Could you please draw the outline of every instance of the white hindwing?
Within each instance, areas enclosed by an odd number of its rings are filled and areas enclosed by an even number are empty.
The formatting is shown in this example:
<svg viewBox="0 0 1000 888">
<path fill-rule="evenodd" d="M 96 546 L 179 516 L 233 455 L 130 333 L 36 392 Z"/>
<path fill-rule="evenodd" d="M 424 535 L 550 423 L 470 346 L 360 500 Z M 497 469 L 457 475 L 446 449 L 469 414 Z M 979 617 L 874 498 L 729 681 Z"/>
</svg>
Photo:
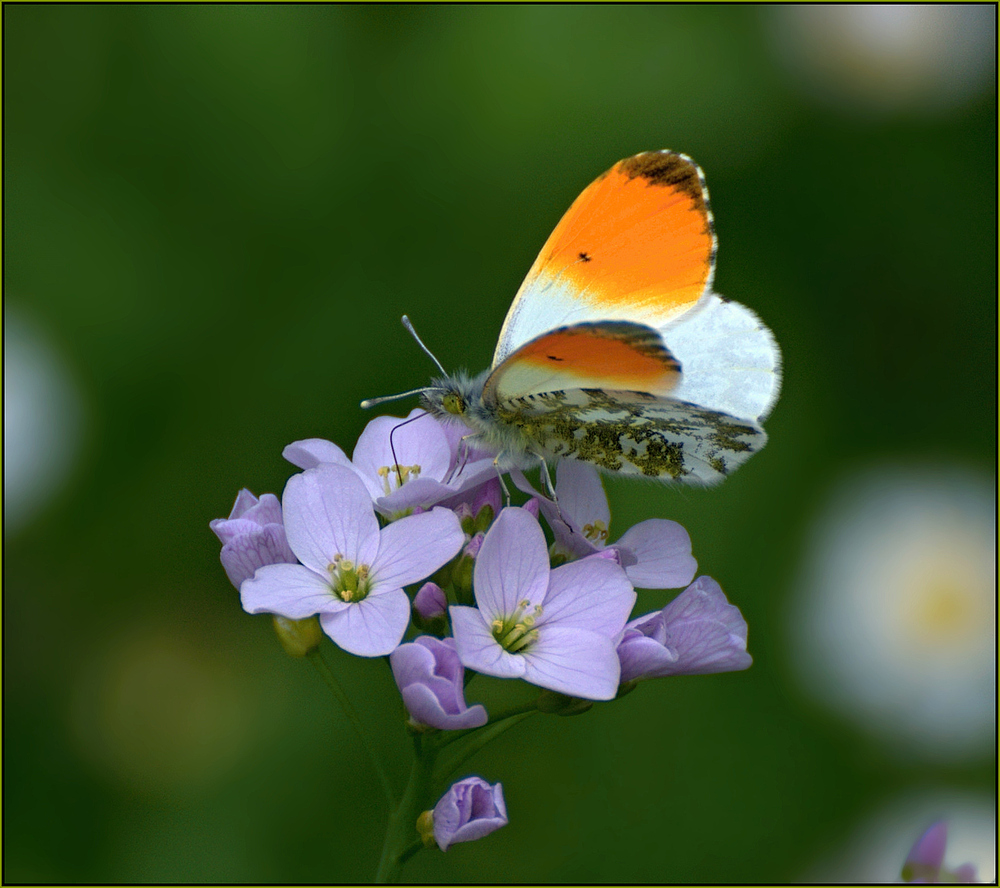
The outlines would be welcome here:
<svg viewBox="0 0 1000 888">
<path fill-rule="evenodd" d="M 668 348 L 682 367 L 681 383 L 670 393 L 672 398 L 697 404 L 709 410 L 763 421 L 771 411 L 781 388 L 781 355 L 772 333 L 750 308 L 708 292 L 691 311 L 659 330 Z"/>
</svg>

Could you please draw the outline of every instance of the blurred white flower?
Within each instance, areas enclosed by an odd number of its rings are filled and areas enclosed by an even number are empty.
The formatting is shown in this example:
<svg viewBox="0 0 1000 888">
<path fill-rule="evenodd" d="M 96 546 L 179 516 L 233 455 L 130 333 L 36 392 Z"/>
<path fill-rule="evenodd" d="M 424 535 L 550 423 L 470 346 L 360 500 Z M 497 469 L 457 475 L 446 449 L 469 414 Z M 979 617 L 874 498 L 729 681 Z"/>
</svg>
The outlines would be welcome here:
<svg viewBox="0 0 1000 888">
<path fill-rule="evenodd" d="M 65 480 L 77 454 L 80 442 L 81 406 L 77 389 L 61 357 L 39 328 L 12 309 L 4 309 L 4 522 L 6 534 L 19 529 L 52 497 Z"/>
<path fill-rule="evenodd" d="M 919 472 L 881 470 L 858 477 L 839 491 L 815 528 L 804 573 L 791 604 L 789 629 L 796 670 L 810 691 L 892 745 L 894 753 L 945 761 L 973 758 L 991 751 L 995 740 L 995 504 L 992 484 L 983 479 L 931 470 Z"/>
<path fill-rule="evenodd" d="M 951 864 L 973 863 L 977 870 L 977 882 L 994 882 L 996 877 L 996 801 L 991 795 L 945 789 L 912 790 L 884 804 L 858 824 L 848 837 L 836 847 L 831 847 L 800 877 L 803 882 L 863 883 L 901 882 L 901 868 L 914 839 L 934 821 L 947 821 L 948 839 L 946 860 Z"/>
<path fill-rule="evenodd" d="M 794 74 L 793 82 L 825 101 L 859 112 L 909 110 L 924 114 L 958 106 L 989 88 L 994 78 L 996 7 L 992 4 L 893 5 L 865 4 L 791 5 L 766 6 L 776 51 Z"/>
</svg>

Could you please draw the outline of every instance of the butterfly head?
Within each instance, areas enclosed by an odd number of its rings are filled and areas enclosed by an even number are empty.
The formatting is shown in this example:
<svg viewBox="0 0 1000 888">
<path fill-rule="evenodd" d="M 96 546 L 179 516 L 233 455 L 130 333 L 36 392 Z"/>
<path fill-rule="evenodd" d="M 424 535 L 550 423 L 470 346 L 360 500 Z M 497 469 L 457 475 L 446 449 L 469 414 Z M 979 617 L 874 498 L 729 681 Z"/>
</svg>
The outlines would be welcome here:
<svg viewBox="0 0 1000 888">
<path fill-rule="evenodd" d="M 458 391 L 447 391 L 441 396 L 440 403 L 441 408 L 448 414 L 460 417 L 467 411 L 467 402 Z"/>
<path fill-rule="evenodd" d="M 460 372 L 455 374 L 433 379 L 430 386 L 421 391 L 421 405 L 430 413 L 441 419 L 456 419 L 467 423 L 475 413 L 482 395 L 483 377 L 470 378 L 467 374 Z"/>
<path fill-rule="evenodd" d="M 483 396 L 484 386 L 491 371 L 485 371 L 473 378 L 462 372 L 433 379 L 430 386 L 421 391 L 421 406 L 429 413 L 446 423 L 461 423 L 472 433 L 466 437 L 469 443 L 477 450 L 500 455 L 504 465 L 520 465 L 524 462 L 523 458 L 530 448 L 530 441 L 524 437 L 516 426 L 498 421 L 496 414 L 496 405 L 488 398 Z M 535 464 L 529 460 L 525 465 Z"/>
</svg>

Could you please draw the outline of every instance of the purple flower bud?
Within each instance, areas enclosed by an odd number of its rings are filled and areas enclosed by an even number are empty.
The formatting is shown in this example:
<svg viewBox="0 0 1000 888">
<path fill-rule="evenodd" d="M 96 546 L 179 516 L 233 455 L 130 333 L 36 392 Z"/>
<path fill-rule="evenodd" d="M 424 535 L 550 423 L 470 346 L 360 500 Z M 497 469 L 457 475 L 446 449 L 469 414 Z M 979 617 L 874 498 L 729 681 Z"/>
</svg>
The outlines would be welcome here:
<svg viewBox="0 0 1000 888">
<path fill-rule="evenodd" d="M 470 536 L 487 530 L 501 508 L 501 487 L 495 468 L 488 479 L 474 487 L 468 488 L 465 492 L 441 503 L 453 510 L 458 517 L 464 531 Z M 492 459 L 490 465 L 492 469 Z"/>
<path fill-rule="evenodd" d="M 976 867 L 970 863 L 963 864 L 951 872 L 943 868 L 944 859 L 947 842 L 947 825 L 945 821 L 938 821 L 925 831 L 910 849 L 902 869 L 902 877 L 905 882 L 916 883 L 938 883 L 942 882 L 961 883 L 973 883 L 976 879 Z"/>
<path fill-rule="evenodd" d="M 486 525 L 476 527 L 476 531 L 485 531 L 494 518 L 498 515 L 502 506 L 502 495 L 500 482 L 498 477 L 493 477 L 477 489 L 471 503 L 471 511 L 478 525 Z M 488 507 L 489 511 L 483 514 L 483 510 Z"/>
<path fill-rule="evenodd" d="M 458 518 L 464 532 L 471 536 L 475 531 L 474 514 L 469 503 L 463 502 L 457 505 L 453 510 Z"/>
<path fill-rule="evenodd" d="M 248 489 L 241 489 L 229 517 L 225 519 L 214 519 L 209 526 L 223 544 L 220 557 L 228 577 L 235 587 L 239 590 L 243 581 L 253 576 L 258 568 L 268 564 L 287 563 L 296 563 L 296 558 L 288 545 L 282 520 L 281 504 L 274 494 L 265 494 L 258 500 Z"/>
<path fill-rule="evenodd" d="M 747 626 L 738 609 L 729 603 L 718 584 L 708 576 L 699 578 L 661 611 L 646 614 L 628 623 L 617 650 L 621 665 L 621 682 L 680 674 L 704 674 L 747 669 L 753 660 L 746 651 Z"/>
<path fill-rule="evenodd" d="M 466 545 L 458 559 L 453 563 L 450 578 L 459 604 L 471 604 L 473 600 L 472 595 L 475 563 L 483 542 L 484 534 L 480 532 L 474 535 Z"/>
<path fill-rule="evenodd" d="M 462 555 L 474 560 L 478 555 L 482 545 L 484 537 L 484 534 L 481 532 L 474 535 L 467 545 L 465 546 Z"/>
<path fill-rule="evenodd" d="M 452 785 L 438 802 L 433 811 L 433 833 L 439 847 L 445 852 L 452 844 L 479 839 L 509 823 L 500 782 L 492 786 L 476 775 L 459 781 Z"/>
<path fill-rule="evenodd" d="M 467 708 L 464 697 L 464 669 L 458 657 L 453 638 L 439 639 L 432 636 L 420 636 L 412 642 L 400 645 L 390 654 L 390 664 L 405 705 L 414 724 L 446 730 L 466 729 L 484 725 L 488 718 L 485 708 L 479 704 Z"/>
<path fill-rule="evenodd" d="M 421 586 L 416 595 L 413 604 L 414 608 L 421 618 L 428 621 L 444 617 L 447 612 L 447 599 L 441 587 L 431 581 Z"/>
</svg>

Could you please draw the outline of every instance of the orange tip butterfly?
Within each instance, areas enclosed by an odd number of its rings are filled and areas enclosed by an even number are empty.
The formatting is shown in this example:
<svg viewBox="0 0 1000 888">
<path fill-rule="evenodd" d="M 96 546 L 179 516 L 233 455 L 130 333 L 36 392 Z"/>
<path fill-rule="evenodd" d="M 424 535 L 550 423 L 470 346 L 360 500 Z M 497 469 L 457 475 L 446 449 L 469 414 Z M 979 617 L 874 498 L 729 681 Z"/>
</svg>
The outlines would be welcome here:
<svg viewBox="0 0 1000 888">
<path fill-rule="evenodd" d="M 588 186 L 567 211 L 541 250 L 507 313 L 490 368 L 476 377 L 443 373 L 427 387 L 399 395 L 362 402 L 363 408 L 419 392 L 424 409 L 442 420 L 462 422 L 470 431 L 469 444 L 493 452 L 506 469 L 565 459 L 583 460 L 607 472 L 701 485 L 718 483 L 768 440 L 761 424 L 777 400 L 781 378 L 781 357 L 773 335 L 753 311 L 711 291 L 717 245 L 703 171 L 686 155 L 664 150 L 644 153 L 622 160 Z M 429 353 L 404 316 L 404 324 Z"/>
</svg>

